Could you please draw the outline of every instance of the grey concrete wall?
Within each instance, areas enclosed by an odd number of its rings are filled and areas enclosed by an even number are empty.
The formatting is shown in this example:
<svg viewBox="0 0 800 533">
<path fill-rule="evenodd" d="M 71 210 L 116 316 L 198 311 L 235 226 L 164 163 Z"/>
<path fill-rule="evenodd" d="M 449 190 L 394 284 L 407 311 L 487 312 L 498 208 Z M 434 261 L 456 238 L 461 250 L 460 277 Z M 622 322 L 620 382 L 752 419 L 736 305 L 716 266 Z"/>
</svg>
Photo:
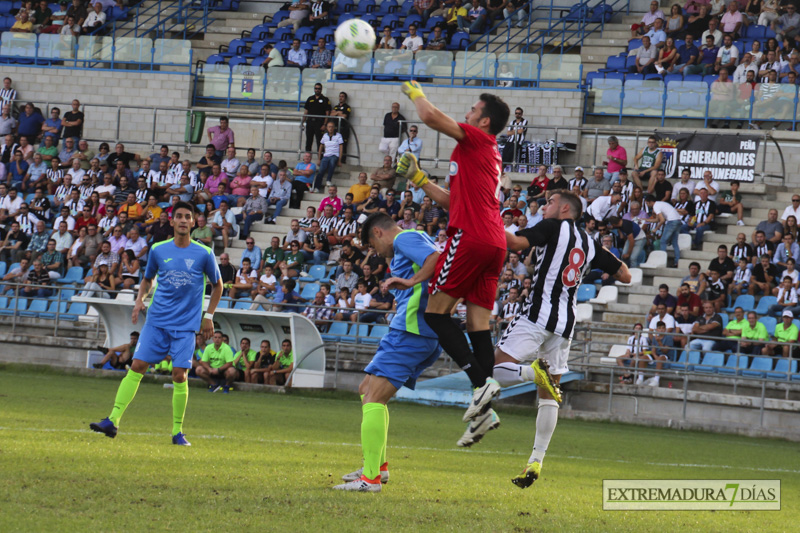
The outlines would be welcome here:
<svg viewBox="0 0 800 533">
<path fill-rule="evenodd" d="M 62 114 L 69 110 L 69 104 L 74 97 L 87 104 L 85 130 L 88 138 L 97 140 L 138 139 L 149 146 L 153 133 L 154 118 L 152 108 L 159 106 L 185 108 L 190 104 L 191 86 L 191 76 L 175 74 L 162 74 L 157 72 L 109 71 L 86 69 L 78 70 L 54 68 L 48 69 L 9 65 L 3 65 L 3 75 L 11 77 L 20 102 L 32 101 L 38 105 L 50 103 L 60 106 Z M 176 111 L 172 112 L 162 111 L 155 117 L 156 143 L 178 144 L 184 140 L 185 112 Z M 144 109 L 125 109 L 118 113 L 119 106 L 138 106 Z"/>
</svg>

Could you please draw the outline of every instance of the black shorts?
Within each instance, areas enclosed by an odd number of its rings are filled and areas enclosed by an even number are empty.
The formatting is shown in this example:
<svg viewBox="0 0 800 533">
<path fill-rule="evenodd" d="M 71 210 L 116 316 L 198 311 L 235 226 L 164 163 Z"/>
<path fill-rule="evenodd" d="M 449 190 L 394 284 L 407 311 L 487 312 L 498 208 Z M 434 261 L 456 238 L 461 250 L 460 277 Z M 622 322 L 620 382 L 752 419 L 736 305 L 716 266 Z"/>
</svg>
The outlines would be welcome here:
<svg viewBox="0 0 800 533">
<path fill-rule="evenodd" d="M 730 206 L 718 204 L 716 207 L 717 214 L 730 214 L 732 213 L 731 208 Z"/>
</svg>

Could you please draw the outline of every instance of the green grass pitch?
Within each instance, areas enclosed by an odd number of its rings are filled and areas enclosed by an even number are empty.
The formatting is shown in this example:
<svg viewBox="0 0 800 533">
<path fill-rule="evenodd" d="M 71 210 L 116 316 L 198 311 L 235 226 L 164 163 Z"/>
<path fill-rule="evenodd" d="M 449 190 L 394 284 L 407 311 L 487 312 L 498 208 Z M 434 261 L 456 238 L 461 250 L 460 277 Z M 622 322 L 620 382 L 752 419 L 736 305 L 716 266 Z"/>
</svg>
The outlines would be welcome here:
<svg viewBox="0 0 800 533">
<path fill-rule="evenodd" d="M 655 531 L 795 531 L 800 517 L 800 454 L 796 443 L 601 423 L 560 420 L 544 464 L 543 475 L 530 489 L 520 490 L 509 481 L 525 464 L 532 444 L 535 410 L 499 410 L 503 425 L 469 451 L 454 446 L 464 429 L 460 410 L 390 403 L 389 459 L 391 480 L 381 494 L 344 494 L 330 490 L 343 474 L 360 467 L 360 406 L 355 395 L 323 392 L 280 395 L 235 392 L 227 396 L 191 387 L 185 430 L 192 445 L 191 449 L 171 446 L 171 390 L 145 381 L 123 420 L 118 437 L 112 440 L 88 430 L 88 423 L 107 417 L 119 379 L 98 379 L 0 366 L 0 529 L 7 531 L 353 531 Z M 782 479 L 782 512 L 603 512 L 600 489 L 604 478 L 709 478 Z"/>
</svg>

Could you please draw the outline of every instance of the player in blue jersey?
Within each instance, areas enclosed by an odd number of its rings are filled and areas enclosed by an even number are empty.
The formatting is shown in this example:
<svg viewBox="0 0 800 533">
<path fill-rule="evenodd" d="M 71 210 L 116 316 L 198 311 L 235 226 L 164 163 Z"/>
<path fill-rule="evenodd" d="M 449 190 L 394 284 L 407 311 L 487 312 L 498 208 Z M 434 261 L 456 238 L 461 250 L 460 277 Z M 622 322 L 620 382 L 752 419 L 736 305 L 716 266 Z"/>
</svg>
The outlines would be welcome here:
<svg viewBox="0 0 800 533">
<path fill-rule="evenodd" d="M 173 366 L 173 444 L 189 446 L 182 429 L 183 421 L 188 398 L 187 372 L 192 366 L 192 357 L 195 346 L 195 332 L 199 329 L 205 341 L 214 334 L 213 314 L 223 291 L 221 276 L 212 249 L 191 240 L 190 233 L 194 227 L 195 215 L 192 205 L 179 201 L 174 208 L 171 223 L 174 229 L 174 238 L 154 245 L 150 251 L 143 281 L 141 282 L 132 315 L 132 323 L 137 324 L 139 313 L 145 309 L 144 299 L 148 294 L 155 278 L 156 284 L 130 369 L 120 384 L 111 414 L 100 422 L 90 424 L 91 429 L 112 438 L 116 437 L 120 418 L 134 397 L 143 376 L 151 364 L 156 364 L 171 355 Z M 203 314 L 204 293 L 207 279 L 213 288 L 207 312 Z"/>
<path fill-rule="evenodd" d="M 396 313 L 390 325 L 390 332 L 382 338 L 374 357 L 365 370 L 367 374 L 359 388 L 362 400 L 362 419 L 361 434 L 363 458 L 363 468 L 342 477 L 347 483 L 335 486 L 334 489 L 365 492 L 380 492 L 382 483 L 388 482 L 388 465 L 386 461 L 386 448 L 389 418 L 386 404 L 402 386 L 413 389 L 420 374 L 437 360 L 441 352 L 437 336 L 424 320 L 424 312 L 428 298 L 427 281 L 433 275 L 439 255 L 431 238 L 422 232 L 400 229 L 392 218 L 383 213 L 374 213 L 364 222 L 361 232 L 363 246 L 373 246 L 382 257 L 391 258 L 390 269 L 392 277 L 383 282 L 388 289 L 395 289 Z"/>
</svg>

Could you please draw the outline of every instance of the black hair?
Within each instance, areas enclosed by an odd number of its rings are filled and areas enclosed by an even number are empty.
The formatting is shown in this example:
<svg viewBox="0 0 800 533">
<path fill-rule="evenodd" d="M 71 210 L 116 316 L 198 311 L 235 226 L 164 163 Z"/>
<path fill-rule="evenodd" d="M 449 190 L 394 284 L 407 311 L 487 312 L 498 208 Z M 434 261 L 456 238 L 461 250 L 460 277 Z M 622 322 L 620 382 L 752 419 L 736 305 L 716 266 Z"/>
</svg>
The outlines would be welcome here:
<svg viewBox="0 0 800 533">
<path fill-rule="evenodd" d="M 362 246 L 370 246 L 370 236 L 374 227 L 378 227 L 384 229 L 388 229 L 397 225 L 397 223 L 386 213 L 377 212 L 370 215 L 362 225 L 361 234 Z"/>
<path fill-rule="evenodd" d="M 492 135 L 496 136 L 503 132 L 508 122 L 510 114 L 510 110 L 507 104 L 499 97 L 490 93 L 482 93 L 479 98 L 484 104 L 484 109 L 481 118 L 488 117 L 490 120 L 489 130 Z"/>
<path fill-rule="evenodd" d="M 193 218 L 196 214 L 195 209 L 193 205 L 187 202 L 179 201 L 173 207 L 173 213 L 177 211 L 179 209 L 184 209 L 189 210 L 192 214 Z"/>
</svg>

